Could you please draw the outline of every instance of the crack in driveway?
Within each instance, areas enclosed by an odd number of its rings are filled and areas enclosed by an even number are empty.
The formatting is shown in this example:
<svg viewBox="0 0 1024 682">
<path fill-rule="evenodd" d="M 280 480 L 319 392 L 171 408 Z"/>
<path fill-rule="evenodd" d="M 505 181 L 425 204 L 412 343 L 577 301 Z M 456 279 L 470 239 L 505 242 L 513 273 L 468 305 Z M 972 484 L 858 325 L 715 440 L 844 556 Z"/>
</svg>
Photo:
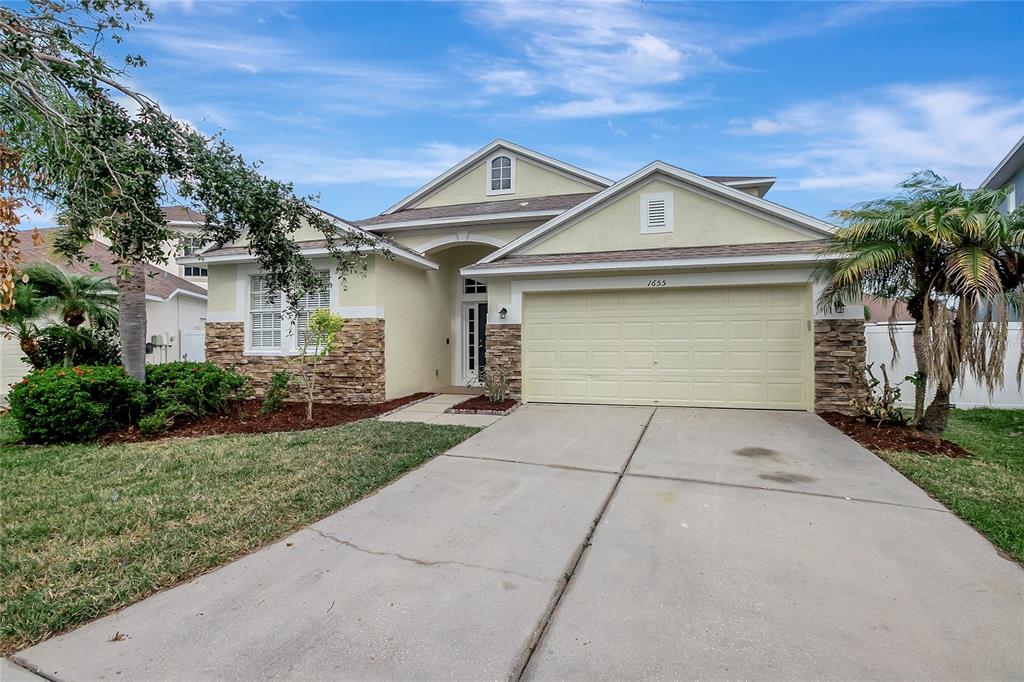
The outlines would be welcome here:
<svg viewBox="0 0 1024 682">
<path fill-rule="evenodd" d="M 450 560 L 428 560 L 412 557 L 398 553 L 373 550 L 358 546 L 350 541 L 341 539 L 311 526 L 307 530 L 335 543 L 369 555 L 390 557 L 418 565 L 428 567 L 450 565 L 482 570 L 489 572 L 513 576 L 524 579 L 547 583 L 552 583 L 556 580 L 482 565 Z"/>
</svg>

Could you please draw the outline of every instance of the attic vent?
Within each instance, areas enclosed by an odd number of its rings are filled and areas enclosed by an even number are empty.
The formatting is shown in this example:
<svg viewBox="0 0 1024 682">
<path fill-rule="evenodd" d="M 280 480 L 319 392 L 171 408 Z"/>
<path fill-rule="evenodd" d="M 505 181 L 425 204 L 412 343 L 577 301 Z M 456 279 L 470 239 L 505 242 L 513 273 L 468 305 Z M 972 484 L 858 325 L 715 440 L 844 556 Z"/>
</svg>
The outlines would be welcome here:
<svg viewBox="0 0 1024 682">
<path fill-rule="evenodd" d="M 641 194 L 640 198 L 641 222 L 640 230 L 642 234 L 673 232 L 673 197 L 671 192 Z"/>
</svg>

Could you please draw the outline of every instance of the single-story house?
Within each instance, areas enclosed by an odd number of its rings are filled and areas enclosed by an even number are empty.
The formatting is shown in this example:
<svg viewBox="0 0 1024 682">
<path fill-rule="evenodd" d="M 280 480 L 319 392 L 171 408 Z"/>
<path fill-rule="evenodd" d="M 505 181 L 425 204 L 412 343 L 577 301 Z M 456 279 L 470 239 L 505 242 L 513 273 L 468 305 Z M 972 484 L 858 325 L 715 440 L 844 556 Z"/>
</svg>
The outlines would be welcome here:
<svg viewBox="0 0 1024 682">
<path fill-rule="evenodd" d="M 372 256 L 367 274 L 305 297 L 304 308 L 329 307 L 347 319 L 338 348 L 323 369 L 321 400 L 375 402 L 415 392 L 476 383 L 483 367 L 501 362 L 510 368 L 513 393 L 527 402 L 548 402 L 816 410 L 845 409 L 850 395 L 849 364 L 864 359 L 863 305 L 828 314 L 817 311 L 812 275 L 832 226 L 763 198 L 775 182 L 772 177 L 702 176 L 658 160 L 617 182 L 513 143 L 497 139 L 375 217 L 340 224 L 382 236 L 390 257 Z M 207 359 L 251 373 L 260 388 L 296 349 L 296 328 L 282 309 L 280 293 L 267 290 L 245 243 L 214 248 L 178 262 L 208 267 Z M 335 270 L 318 235 L 301 233 L 295 237 L 303 252 L 328 274 Z"/>
<path fill-rule="evenodd" d="M 147 362 L 158 363 L 184 359 L 203 360 L 204 346 L 202 337 L 206 320 L 206 291 L 200 286 L 155 266 L 147 266 L 146 296 L 147 324 L 147 340 L 151 342 L 146 358 Z M 52 235 L 60 228 L 47 228 L 40 230 L 44 243 L 35 245 L 28 231 L 22 233 L 21 250 L 25 263 L 52 262 L 66 272 L 82 275 L 111 277 L 116 286 L 117 267 L 112 254 L 105 245 L 95 240 L 82 251 L 88 260 L 67 262 L 63 257 L 53 252 Z M 6 395 L 10 385 L 21 379 L 31 369 L 25 362 L 17 340 L 0 337 L 0 397 Z M 90 262 L 98 264 L 99 272 L 93 271 Z"/>
</svg>

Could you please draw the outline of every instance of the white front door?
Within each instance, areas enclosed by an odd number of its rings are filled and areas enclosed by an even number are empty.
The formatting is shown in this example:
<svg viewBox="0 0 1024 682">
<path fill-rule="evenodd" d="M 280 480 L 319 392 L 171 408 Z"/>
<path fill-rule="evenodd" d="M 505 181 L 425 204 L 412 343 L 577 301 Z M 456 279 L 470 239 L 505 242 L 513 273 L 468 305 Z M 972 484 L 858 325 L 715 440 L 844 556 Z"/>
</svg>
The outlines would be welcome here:
<svg viewBox="0 0 1024 682">
<path fill-rule="evenodd" d="M 466 385 L 475 385 L 479 383 L 481 372 L 485 364 L 485 335 L 487 316 L 487 302 L 465 302 L 462 309 L 461 352 L 462 383 Z"/>
</svg>

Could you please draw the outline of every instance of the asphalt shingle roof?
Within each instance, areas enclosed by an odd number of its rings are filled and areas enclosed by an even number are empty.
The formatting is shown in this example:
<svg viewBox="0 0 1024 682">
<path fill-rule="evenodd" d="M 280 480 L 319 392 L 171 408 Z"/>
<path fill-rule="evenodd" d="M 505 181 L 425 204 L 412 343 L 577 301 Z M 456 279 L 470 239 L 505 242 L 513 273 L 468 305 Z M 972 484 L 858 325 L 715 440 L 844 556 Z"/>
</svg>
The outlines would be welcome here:
<svg viewBox="0 0 1024 682">
<path fill-rule="evenodd" d="M 53 250 L 53 236 L 62 228 L 46 228 L 39 230 L 44 242 L 39 245 L 33 244 L 31 231 L 21 231 L 19 235 L 21 240 L 20 249 L 24 263 L 52 262 L 66 272 L 82 275 L 110 277 L 116 286 L 118 268 L 114 254 L 103 244 L 94 240 L 82 250 L 85 261 L 72 260 L 69 264 L 66 258 Z M 151 265 L 146 265 L 146 294 L 165 300 L 177 289 L 206 296 L 206 290 L 183 278 Z M 91 261 L 99 265 L 99 272 L 94 271 L 90 266 Z"/>
</svg>

